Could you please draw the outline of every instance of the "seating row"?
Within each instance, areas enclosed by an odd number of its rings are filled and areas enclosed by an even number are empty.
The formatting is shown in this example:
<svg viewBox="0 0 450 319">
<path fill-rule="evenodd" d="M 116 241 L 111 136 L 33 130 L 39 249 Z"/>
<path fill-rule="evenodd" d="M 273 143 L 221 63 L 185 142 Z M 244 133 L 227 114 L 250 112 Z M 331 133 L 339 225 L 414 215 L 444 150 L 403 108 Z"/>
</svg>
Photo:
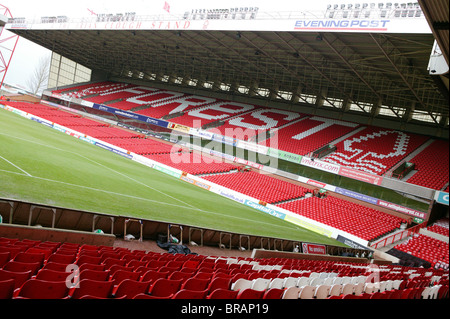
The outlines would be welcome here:
<svg viewBox="0 0 450 319">
<path fill-rule="evenodd" d="M 373 241 L 399 228 L 406 220 L 380 211 L 356 204 L 332 196 L 328 196 L 324 198 L 312 197 L 280 204 L 277 206 L 344 231 L 368 241 Z"/>
<path fill-rule="evenodd" d="M 202 178 L 204 179 L 252 197 L 269 203 L 275 203 L 295 198 L 300 198 L 312 191 L 304 187 L 297 185 L 266 175 L 251 171 L 249 172 L 239 172 L 228 174 L 205 176 Z"/>
</svg>

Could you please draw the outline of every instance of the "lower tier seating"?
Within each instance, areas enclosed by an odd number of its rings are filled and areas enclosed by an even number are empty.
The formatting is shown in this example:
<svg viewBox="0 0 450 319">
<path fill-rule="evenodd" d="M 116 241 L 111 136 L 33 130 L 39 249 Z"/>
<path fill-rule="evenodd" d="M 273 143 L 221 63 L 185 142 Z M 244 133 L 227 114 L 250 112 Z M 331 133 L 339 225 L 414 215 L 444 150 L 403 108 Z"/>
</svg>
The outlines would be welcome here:
<svg viewBox="0 0 450 319">
<path fill-rule="evenodd" d="M 432 267 L 446 267 L 448 270 L 449 262 L 449 243 L 444 242 L 440 240 L 421 234 L 417 234 L 412 237 L 406 242 L 395 246 L 394 248 L 412 255 L 425 260 L 430 263 Z"/>
<path fill-rule="evenodd" d="M 260 200 L 269 203 L 275 203 L 305 196 L 306 193 L 311 192 L 309 189 L 266 175 L 251 171 L 249 172 L 241 172 L 226 174 L 206 176 L 202 177 L 204 179 Z"/>
<path fill-rule="evenodd" d="M 279 258 L 239 258 L 215 256 L 172 254 L 116 247 L 10 238 L 0 237 L 0 299 L 203 299 L 345 299 L 349 298 L 368 299 L 437 299 L 448 298 L 448 271 L 441 270 L 407 267 L 396 265 L 374 265 L 361 263 Z"/>
<path fill-rule="evenodd" d="M 278 206 L 301 215 L 333 227 L 342 230 L 368 241 L 373 241 L 399 228 L 405 220 L 377 210 L 337 198 L 330 196 L 324 198 L 312 197 L 280 204 Z"/>
</svg>

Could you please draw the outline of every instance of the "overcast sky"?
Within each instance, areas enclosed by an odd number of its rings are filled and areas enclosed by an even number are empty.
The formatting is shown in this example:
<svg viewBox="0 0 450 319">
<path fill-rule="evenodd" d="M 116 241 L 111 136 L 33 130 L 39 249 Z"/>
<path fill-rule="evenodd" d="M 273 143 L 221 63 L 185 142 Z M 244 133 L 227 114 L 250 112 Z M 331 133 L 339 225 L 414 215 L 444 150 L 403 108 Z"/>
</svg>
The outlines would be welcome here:
<svg viewBox="0 0 450 319">
<path fill-rule="evenodd" d="M 95 13 L 109 13 L 134 12 L 138 15 L 153 14 L 168 14 L 163 10 L 166 0 L 129 0 L 125 1 L 111 0 L 78 0 L 74 1 L 52 0 L 1 0 L 1 5 L 9 9 L 12 17 L 39 18 L 43 16 L 52 16 L 65 15 L 70 18 L 79 17 L 87 17 L 91 15 L 91 11 Z M 327 0 L 300 1 L 290 0 L 229 0 L 225 1 L 211 0 L 167 0 L 170 7 L 170 14 L 182 14 L 190 9 L 201 8 L 212 8 L 251 7 L 259 7 L 260 12 L 279 11 L 320 10 L 326 9 L 326 4 L 335 2 Z M 5 80 L 9 84 L 18 84 L 26 87 L 26 83 L 35 69 L 40 60 L 51 55 L 50 51 L 34 44 L 20 37 Z M 4 30 L 1 37 L 3 39 L 14 34 Z M 12 49 L 12 41 L 4 42 L 4 47 Z M 0 8 L 0 13 L 5 14 L 4 9 Z M 346 2 L 352 3 L 357 1 L 351 0 Z M 340 3 L 345 1 L 335 1 Z"/>
</svg>

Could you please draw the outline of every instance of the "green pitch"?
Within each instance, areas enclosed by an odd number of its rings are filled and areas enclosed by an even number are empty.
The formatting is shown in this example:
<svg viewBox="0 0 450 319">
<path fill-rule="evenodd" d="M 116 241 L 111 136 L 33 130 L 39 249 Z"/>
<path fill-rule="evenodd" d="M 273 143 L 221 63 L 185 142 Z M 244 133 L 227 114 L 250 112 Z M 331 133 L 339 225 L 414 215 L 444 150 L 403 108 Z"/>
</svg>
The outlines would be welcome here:
<svg viewBox="0 0 450 319">
<path fill-rule="evenodd" d="M 183 224 L 232 232 L 343 246 L 340 242 L 315 233 L 215 194 L 162 173 L 108 151 L 2 109 L 0 109 L 0 197 L 33 202 L 39 204 L 57 206 L 101 213 L 134 217 Z"/>
</svg>

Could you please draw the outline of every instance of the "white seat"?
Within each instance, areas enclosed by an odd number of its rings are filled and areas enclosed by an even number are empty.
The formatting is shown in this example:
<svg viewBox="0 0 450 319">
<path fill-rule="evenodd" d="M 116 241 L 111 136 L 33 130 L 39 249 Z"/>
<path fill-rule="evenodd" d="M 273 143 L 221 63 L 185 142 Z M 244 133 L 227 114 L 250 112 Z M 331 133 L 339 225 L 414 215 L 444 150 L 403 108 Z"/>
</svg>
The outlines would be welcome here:
<svg viewBox="0 0 450 319">
<path fill-rule="evenodd" d="M 317 286 L 323 284 L 323 280 L 324 281 L 322 278 L 318 277 L 315 277 L 317 278 L 313 278 L 310 282 L 309 285 L 313 286 Z"/>
<path fill-rule="evenodd" d="M 268 289 L 275 288 L 282 289 L 284 288 L 283 283 L 284 285 L 284 279 L 282 278 L 273 278 L 269 284 L 269 285 Z"/>
<path fill-rule="evenodd" d="M 302 290 L 302 288 L 296 287 L 288 287 L 284 292 L 282 296 L 282 299 L 299 299 L 299 295 Z"/>
<path fill-rule="evenodd" d="M 328 285 L 320 285 L 316 288 L 315 295 L 316 299 L 326 299 L 329 297 L 330 293 L 330 291 L 331 287 Z"/>
<path fill-rule="evenodd" d="M 325 285 L 329 285 L 329 286 L 333 285 L 334 281 L 334 278 L 333 277 L 329 277 L 325 279 L 323 283 Z"/>
<path fill-rule="evenodd" d="M 304 286 L 301 291 L 299 295 L 299 299 L 313 299 L 315 294 L 316 288 L 317 287 L 309 286 Z"/>
<path fill-rule="evenodd" d="M 332 296 L 337 296 L 341 295 L 342 291 L 342 285 L 338 284 L 334 285 L 332 285 L 330 289 L 329 295 Z"/>
<path fill-rule="evenodd" d="M 271 280 L 270 279 L 260 278 L 256 278 L 258 279 L 254 279 L 251 286 L 251 289 L 259 291 L 263 291 L 267 289 L 269 284 Z"/>
<path fill-rule="evenodd" d="M 400 287 L 401 282 L 402 284 L 402 280 L 394 280 L 393 283 L 392 287 L 393 289 L 398 290 Z"/>
<path fill-rule="evenodd" d="M 379 284 L 379 292 L 383 292 L 386 291 L 386 287 L 387 283 L 386 281 L 381 281 Z"/>
<path fill-rule="evenodd" d="M 297 287 L 298 278 L 294 277 L 286 277 L 284 280 L 283 288 Z"/>
<path fill-rule="evenodd" d="M 344 276 L 346 277 L 342 277 L 342 284 L 344 285 L 350 283 L 351 283 L 352 279 L 352 277 Z"/>
<path fill-rule="evenodd" d="M 355 285 L 350 283 L 346 283 L 348 284 L 344 284 L 342 290 L 342 294 L 345 295 L 352 294 L 354 293 Z"/>
<path fill-rule="evenodd" d="M 232 284 L 231 290 L 236 291 L 243 289 L 251 288 L 251 286 L 253 282 L 253 280 L 248 280 L 243 278 L 239 278 L 237 281 Z"/>
<path fill-rule="evenodd" d="M 426 287 L 422 292 L 422 299 L 430 299 L 430 294 L 432 287 Z"/>
<path fill-rule="evenodd" d="M 377 283 L 366 283 L 365 285 L 364 292 L 370 294 L 374 293 L 374 292 L 378 291 L 379 284 Z"/>
<path fill-rule="evenodd" d="M 354 288 L 354 293 L 356 296 L 360 296 L 364 292 L 364 288 L 365 284 L 363 282 L 359 282 L 361 283 L 356 284 Z"/>
<path fill-rule="evenodd" d="M 320 276 L 320 274 L 316 272 L 312 272 L 309 277 L 310 278 L 315 278 Z"/>
<path fill-rule="evenodd" d="M 391 291 L 393 288 L 393 281 L 391 280 L 387 280 L 386 282 L 385 291 Z"/>
<path fill-rule="evenodd" d="M 325 272 L 323 272 L 319 274 L 319 278 L 324 279 L 328 278 L 329 277 L 329 273 Z"/>
<path fill-rule="evenodd" d="M 438 292 L 441 286 L 442 285 L 436 285 L 432 287 L 431 288 L 429 294 L 430 295 L 430 299 L 437 299 L 438 297 Z"/>
<path fill-rule="evenodd" d="M 341 277 L 335 277 L 333 283 L 333 284 L 337 285 L 335 284 L 342 285 L 343 283 L 343 278 Z"/>
<path fill-rule="evenodd" d="M 310 284 L 311 279 L 307 277 L 302 277 L 298 278 L 297 286 L 300 287 L 306 286 Z"/>
</svg>

